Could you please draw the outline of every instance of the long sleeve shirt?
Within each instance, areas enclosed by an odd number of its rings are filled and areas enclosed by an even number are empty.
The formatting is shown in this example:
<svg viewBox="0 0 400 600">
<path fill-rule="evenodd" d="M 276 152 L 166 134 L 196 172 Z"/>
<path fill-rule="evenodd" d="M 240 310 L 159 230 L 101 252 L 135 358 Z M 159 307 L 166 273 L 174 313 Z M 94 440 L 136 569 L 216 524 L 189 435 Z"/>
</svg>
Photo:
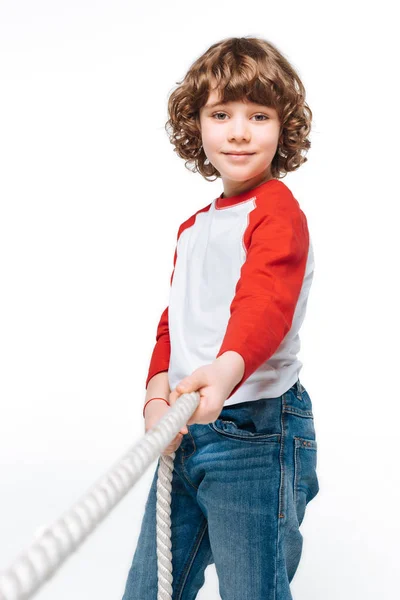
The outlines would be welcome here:
<svg viewBox="0 0 400 600">
<path fill-rule="evenodd" d="M 313 251 L 305 215 L 290 190 L 281 180 L 271 179 L 247 191 L 224 199 L 222 194 L 210 204 L 201 209 L 180 225 L 175 250 L 169 301 L 160 318 L 146 383 L 158 372 L 167 371 L 171 391 L 185 377 L 201 366 L 212 362 L 226 351 L 233 350 L 243 356 L 245 367 L 243 378 L 233 389 L 223 406 L 281 396 L 298 380 L 302 364 L 297 355 L 300 348 L 299 330 L 303 322 L 314 270 Z"/>
</svg>

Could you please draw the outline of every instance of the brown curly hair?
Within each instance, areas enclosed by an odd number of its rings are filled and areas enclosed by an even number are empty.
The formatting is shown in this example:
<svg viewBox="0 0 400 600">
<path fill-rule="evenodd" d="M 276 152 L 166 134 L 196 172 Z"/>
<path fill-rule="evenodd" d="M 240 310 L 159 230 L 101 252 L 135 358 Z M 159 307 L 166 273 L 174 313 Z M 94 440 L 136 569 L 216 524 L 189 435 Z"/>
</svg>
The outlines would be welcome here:
<svg viewBox="0 0 400 600">
<path fill-rule="evenodd" d="M 194 172 L 200 172 L 206 180 L 214 176 L 214 180 L 221 176 L 219 172 L 208 160 L 202 146 L 199 112 L 206 103 L 211 89 L 215 85 L 220 95 L 222 102 L 239 101 L 243 99 L 274 108 L 277 112 L 281 126 L 278 148 L 271 164 L 271 173 L 273 178 L 281 179 L 289 172 L 296 170 L 308 160 L 301 152 L 307 152 L 312 144 L 307 137 L 311 129 L 312 113 L 305 100 L 305 89 L 298 74 L 289 62 L 273 44 L 265 40 L 253 37 L 230 37 L 214 44 L 192 64 L 183 80 L 176 82 L 179 86 L 171 94 L 168 100 L 168 119 L 165 128 L 176 153 L 185 160 L 185 167 Z"/>
</svg>

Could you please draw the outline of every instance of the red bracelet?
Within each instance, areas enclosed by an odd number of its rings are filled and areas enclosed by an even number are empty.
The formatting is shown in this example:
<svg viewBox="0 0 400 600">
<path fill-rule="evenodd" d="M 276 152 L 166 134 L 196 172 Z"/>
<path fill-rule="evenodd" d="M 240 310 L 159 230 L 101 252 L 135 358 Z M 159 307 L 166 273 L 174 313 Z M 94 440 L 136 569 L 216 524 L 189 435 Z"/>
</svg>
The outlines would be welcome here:
<svg viewBox="0 0 400 600">
<path fill-rule="evenodd" d="M 143 417 L 145 417 L 145 408 L 149 402 L 153 401 L 151 400 L 159 399 L 164 400 L 169 406 L 169 401 L 164 398 L 158 397 L 154 397 L 150 399 L 145 403 L 143 410 Z"/>
</svg>

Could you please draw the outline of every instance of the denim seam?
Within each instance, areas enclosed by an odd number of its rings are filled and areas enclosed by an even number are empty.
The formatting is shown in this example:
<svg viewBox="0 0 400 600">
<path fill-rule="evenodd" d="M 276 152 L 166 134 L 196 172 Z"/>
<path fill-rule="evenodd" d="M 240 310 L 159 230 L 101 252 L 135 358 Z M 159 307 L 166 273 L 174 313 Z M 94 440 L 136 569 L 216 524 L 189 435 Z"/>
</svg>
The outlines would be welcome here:
<svg viewBox="0 0 400 600">
<path fill-rule="evenodd" d="M 280 453 L 280 462 L 281 478 L 279 494 L 278 520 L 282 518 L 282 510 L 284 499 L 284 481 L 285 477 L 284 466 L 284 456 L 285 434 L 285 427 L 284 419 L 286 403 L 286 393 L 284 393 L 282 399 L 281 424 L 281 430 Z"/>
<path fill-rule="evenodd" d="M 294 436 L 294 467 L 295 471 L 294 484 L 293 496 L 294 500 L 294 506 L 297 515 L 298 486 L 301 476 L 301 470 L 302 466 L 301 461 L 300 449 L 317 451 L 316 441 L 301 437 Z M 303 444 L 300 442 L 305 442 L 308 444 Z"/>
<path fill-rule="evenodd" d="M 294 469 L 295 473 L 294 482 L 293 499 L 295 512 L 297 517 L 297 489 L 299 478 L 299 447 L 296 442 L 296 437 L 294 440 Z"/>
<path fill-rule="evenodd" d="M 278 562 L 280 558 L 279 553 L 279 548 L 281 529 L 281 520 L 284 516 L 281 511 L 283 506 L 284 498 L 284 491 L 285 475 L 283 455 L 284 452 L 285 436 L 284 422 L 286 393 L 282 397 L 281 424 L 280 453 L 279 457 L 280 465 L 280 481 L 279 498 L 278 507 L 277 530 L 276 540 L 275 563 L 274 600 L 276 600 L 277 590 L 277 580 Z"/>
<path fill-rule="evenodd" d="M 185 566 L 179 579 L 179 582 L 177 586 L 177 596 L 176 600 L 180 600 L 189 574 L 194 561 L 208 525 L 207 521 L 204 517 L 204 522 L 202 527 L 200 527 L 199 531 L 196 537 L 190 554 L 189 559 Z"/>
</svg>

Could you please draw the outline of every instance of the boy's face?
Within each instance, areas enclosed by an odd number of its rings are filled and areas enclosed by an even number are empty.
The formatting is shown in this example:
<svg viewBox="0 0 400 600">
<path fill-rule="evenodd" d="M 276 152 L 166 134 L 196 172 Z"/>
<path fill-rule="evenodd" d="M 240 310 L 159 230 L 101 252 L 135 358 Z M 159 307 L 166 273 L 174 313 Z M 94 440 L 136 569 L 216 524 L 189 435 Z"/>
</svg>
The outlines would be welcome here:
<svg viewBox="0 0 400 600">
<path fill-rule="evenodd" d="M 210 93 L 206 105 L 201 108 L 199 116 L 203 148 L 207 157 L 214 167 L 220 172 L 224 187 L 224 197 L 231 196 L 242 192 L 272 178 L 271 171 L 271 163 L 277 149 L 280 135 L 280 124 L 277 111 L 269 107 L 245 101 L 232 102 L 210 106 L 218 102 L 220 97 L 214 88 Z M 232 156 L 231 152 L 246 152 L 245 156 Z"/>
</svg>

